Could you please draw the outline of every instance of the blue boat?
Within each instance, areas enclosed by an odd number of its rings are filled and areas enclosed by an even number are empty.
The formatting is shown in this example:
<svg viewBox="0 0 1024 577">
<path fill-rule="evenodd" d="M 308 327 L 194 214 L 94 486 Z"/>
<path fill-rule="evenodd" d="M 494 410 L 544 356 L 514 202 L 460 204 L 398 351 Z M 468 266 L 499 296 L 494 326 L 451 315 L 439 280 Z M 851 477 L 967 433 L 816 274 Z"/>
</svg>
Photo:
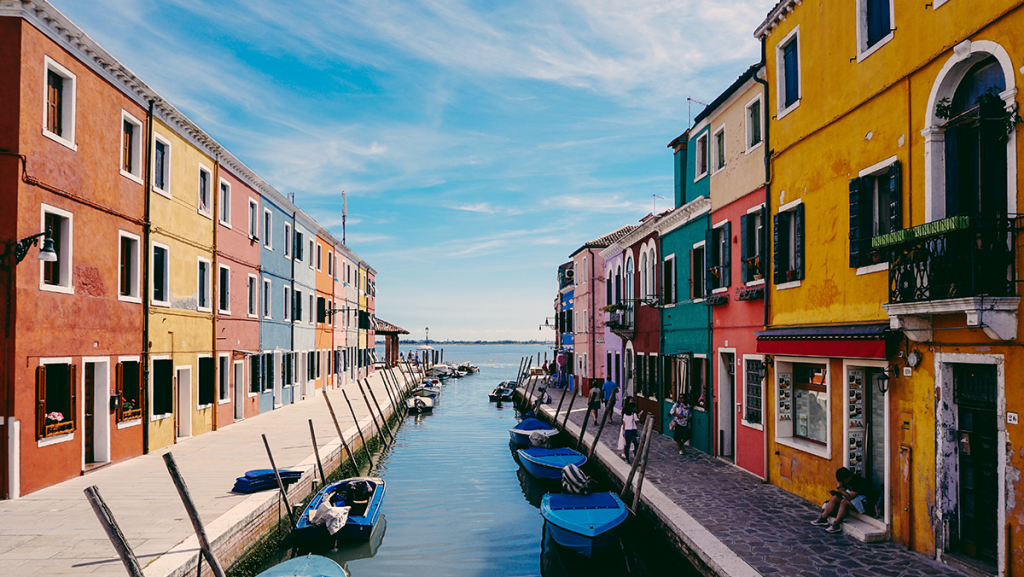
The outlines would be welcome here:
<svg viewBox="0 0 1024 577">
<path fill-rule="evenodd" d="M 374 477 L 356 477 L 329 484 L 314 496 L 296 524 L 296 535 L 305 543 L 328 543 L 337 540 L 347 540 L 351 539 L 368 540 L 380 516 L 380 510 L 386 491 L 386 484 L 383 479 Z M 351 506 L 345 525 L 332 535 L 325 524 L 319 524 L 309 521 L 326 498 L 331 505 L 340 507 Z"/>
<path fill-rule="evenodd" d="M 325 557 L 314 555 L 308 555 L 304 557 L 298 557 L 279 564 L 258 574 L 256 577 L 347 577 L 346 573 L 339 564 Z"/>
<path fill-rule="evenodd" d="M 569 448 L 555 449 L 550 449 L 535 447 L 518 450 L 519 461 L 528 472 L 535 477 L 542 479 L 560 479 L 564 467 L 571 464 L 578 467 L 583 465 L 587 460 L 586 456 L 579 452 Z"/>
<path fill-rule="evenodd" d="M 552 537 L 558 544 L 589 557 L 598 549 L 614 544 L 617 540 L 617 529 L 628 516 L 628 511 L 625 505 L 617 495 L 609 492 L 585 495 L 549 494 L 545 495 L 541 504 L 541 514 L 549 526 Z"/>
<path fill-rule="evenodd" d="M 512 442 L 520 446 L 531 446 L 530 435 L 536 432 L 548 437 L 553 436 L 559 432 L 555 428 L 541 420 L 531 417 L 525 418 L 509 431 Z"/>
</svg>

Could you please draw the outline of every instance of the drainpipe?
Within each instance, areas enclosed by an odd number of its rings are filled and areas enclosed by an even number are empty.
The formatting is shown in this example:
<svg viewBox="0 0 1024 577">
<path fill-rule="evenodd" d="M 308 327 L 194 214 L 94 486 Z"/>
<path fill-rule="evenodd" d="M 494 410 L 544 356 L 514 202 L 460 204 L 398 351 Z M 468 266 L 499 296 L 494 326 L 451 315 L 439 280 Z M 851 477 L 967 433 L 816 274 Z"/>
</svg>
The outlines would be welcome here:
<svg viewBox="0 0 1024 577">
<path fill-rule="evenodd" d="M 594 296 L 596 291 L 594 284 L 596 267 L 596 259 L 594 258 L 593 249 L 588 249 L 587 251 L 591 258 L 591 263 L 590 284 L 589 288 L 590 298 L 589 314 L 591 315 L 591 321 L 588 327 L 588 333 L 590 364 L 589 369 L 592 375 L 595 373 L 596 361 L 595 357 L 596 345 L 596 336 L 595 323 L 596 316 L 594 308 L 595 304 Z"/>
<path fill-rule="evenodd" d="M 150 269 L 149 264 L 151 225 L 150 219 L 152 187 L 153 183 L 151 162 L 147 162 L 145 174 L 145 190 L 143 232 L 143 244 L 146 257 L 142 259 L 142 280 L 140 292 L 142 292 L 143 320 L 142 338 L 143 342 L 141 367 L 143 376 L 142 385 L 148 392 L 148 385 L 150 381 L 150 364 L 149 360 L 150 350 L 149 342 L 150 282 Z M 150 399 L 148 395 L 140 391 L 140 395 L 142 399 L 141 407 L 143 411 L 143 454 L 149 454 L 149 415 Z M 147 139 L 146 146 L 147 156 L 151 153 L 153 146 L 154 120 L 154 100 L 150 100 L 147 115 Z"/>
<path fill-rule="evenodd" d="M 296 307 L 294 303 L 296 302 L 295 283 L 295 253 L 299 249 L 298 245 L 295 241 L 297 232 L 296 211 L 293 210 L 291 215 L 292 221 L 292 239 L 291 264 L 290 293 L 291 303 L 287 304 L 292 308 L 289 313 L 290 323 L 290 354 L 294 354 L 295 348 L 295 328 L 296 322 L 295 315 Z M 296 383 L 293 382 L 293 405 L 295 402 L 295 387 Z M 294 374 L 294 366 L 289 367 Z M 283 396 L 283 385 L 282 387 L 282 398 Z M 291 364 L 294 365 L 294 359 Z M 303 384 L 303 390 L 305 385 Z"/>
<path fill-rule="evenodd" d="M 218 237 L 221 205 L 220 192 L 220 164 L 218 151 L 214 165 L 213 182 L 211 186 L 213 197 L 213 207 L 214 213 L 213 224 L 212 269 L 211 273 L 213 278 L 211 285 L 213 289 L 213 295 L 218 301 L 214 303 L 211 326 L 212 335 L 211 352 L 216 368 L 215 374 L 219 374 L 215 384 L 215 392 L 212 416 L 212 426 L 214 431 L 218 430 L 219 421 L 218 416 L 220 404 L 220 386 L 219 379 L 224 377 L 219 375 L 220 365 L 217 348 L 217 329 L 220 306 L 220 291 L 224 290 L 219 284 Z"/>
<path fill-rule="evenodd" d="M 770 287 L 772 283 L 770 261 L 769 235 L 766 233 L 769 229 L 771 200 L 771 167 L 770 124 L 768 115 L 770 92 L 767 80 L 761 79 L 756 73 L 753 80 L 763 86 L 764 94 L 762 111 L 763 119 L 765 186 L 765 221 L 762 225 L 762 230 L 766 231 L 763 248 L 765 253 L 763 278 L 765 279 L 764 292 L 763 326 L 767 328 L 770 323 Z M 769 448 L 767 427 L 762 426 L 762 438 L 764 449 L 763 473 L 762 480 L 766 484 L 769 480 Z M 767 77 L 766 48 L 766 37 L 761 37 L 761 65 L 762 69 Z M 763 390 L 767 391 L 767 369 L 765 365 L 763 375 L 766 382 Z M 767 425 L 763 409 L 762 416 L 763 425 Z"/>
</svg>

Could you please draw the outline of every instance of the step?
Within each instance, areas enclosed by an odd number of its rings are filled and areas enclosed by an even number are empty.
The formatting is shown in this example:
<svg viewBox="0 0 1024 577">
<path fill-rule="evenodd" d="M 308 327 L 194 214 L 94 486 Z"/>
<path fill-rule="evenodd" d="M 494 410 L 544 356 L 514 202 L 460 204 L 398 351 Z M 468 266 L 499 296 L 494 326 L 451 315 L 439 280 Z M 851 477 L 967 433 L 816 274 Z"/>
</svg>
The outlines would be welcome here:
<svg viewBox="0 0 1024 577">
<path fill-rule="evenodd" d="M 859 541 L 866 543 L 870 543 L 881 542 L 887 540 L 887 531 L 862 518 L 857 514 L 847 516 L 842 524 L 842 527 L 845 534 Z"/>
</svg>

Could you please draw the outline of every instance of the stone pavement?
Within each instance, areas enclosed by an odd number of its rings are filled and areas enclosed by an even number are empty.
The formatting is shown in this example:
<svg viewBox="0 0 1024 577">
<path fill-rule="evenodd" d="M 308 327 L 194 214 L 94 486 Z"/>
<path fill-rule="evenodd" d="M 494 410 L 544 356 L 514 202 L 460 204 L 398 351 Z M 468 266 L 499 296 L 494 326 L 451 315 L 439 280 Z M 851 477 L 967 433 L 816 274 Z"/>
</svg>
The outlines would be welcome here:
<svg viewBox="0 0 1024 577">
<path fill-rule="evenodd" d="M 885 576 L 889 577 L 966 576 L 962 573 L 921 554 L 909 551 L 890 541 L 866 544 L 843 534 L 828 534 L 823 529 L 809 524 L 820 512 L 820 508 L 773 485 L 762 483 L 759 479 L 729 463 L 688 448 L 685 455 L 679 455 L 675 442 L 665 435 L 653 434 L 643 491 L 644 499 L 648 504 L 649 483 L 759 574 L 793 577 Z M 616 412 L 615 425 L 606 425 L 600 445 L 608 451 L 600 453 L 608 466 L 623 479 L 629 468 L 615 447 L 621 415 Z M 586 411 L 584 399 L 576 398 L 570 419 L 569 433 L 577 437 Z M 592 416 L 583 445 L 589 447 L 597 430 Z M 550 390 L 555 401 L 545 408 L 550 415 L 557 408 L 560 398 L 559 390 Z M 558 420 L 560 424 L 570 401 L 567 397 Z"/>
<path fill-rule="evenodd" d="M 165 467 L 162 454 L 172 452 L 212 540 L 245 518 L 246 513 L 268 500 L 277 500 L 277 490 L 241 496 L 230 492 L 235 479 L 251 469 L 270 468 L 261 435 L 266 434 L 278 467 L 312 469 L 312 449 L 308 421 L 312 418 L 322 458 L 340 444 L 321 390 L 314 397 L 166 447 L 13 500 L 0 501 L 0 573 L 6 577 L 28 575 L 81 574 L 125 576 L 125 570 L 84 495 L 84 488 L 96 485 L 148 575 L 173 574 L 196 553 L 193 528 Z M 348 443 L 358 440 L 357 429 L 339 388 L 328 393 Z M 357 385 L 344 386 L 366 436 L 377 434 Z M 381 409 L 390 415 L 390 403 L 379 373 L 374 373 L 369 380 Z M 179 555 L 164 555 L 173 550 Z"/>
</svg>

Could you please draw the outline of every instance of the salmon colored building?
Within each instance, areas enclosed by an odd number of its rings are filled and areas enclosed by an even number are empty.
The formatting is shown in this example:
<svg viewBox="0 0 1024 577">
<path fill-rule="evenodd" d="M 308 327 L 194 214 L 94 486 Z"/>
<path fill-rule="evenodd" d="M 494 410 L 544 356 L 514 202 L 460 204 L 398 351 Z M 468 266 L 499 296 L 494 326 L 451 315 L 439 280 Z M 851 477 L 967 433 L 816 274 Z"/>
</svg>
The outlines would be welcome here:
<svg viewBox="0 0 1024 577">
<path fill-rule="evenodd" d="M 334 296 L 335 280 L 334 282 L 335 253 L 333 237 L 323 228 L 317 230 L 316 305 L 316 318 L 315 349 L 320 359 L 319 364 L 322 368 L 317 377 L 315 388 L 333 387 L 335 366 L 334 359 Z"/>
<path fill-rule="evenodd" d="M 102 63 L 114 60 L 87 36 L 73 36 L 74 26 L 58 13 L 44 15 L 26 3 L 0 7 L 0 132 L 0 292 L 0 312 L 4 322 L 0 352 L 0 495 L 10 499 L 79 475 L 95 467 L 140 455 L 144 451 L 143 384 L 142 225 L 145 215 L 143 147 L 147 124 L 146 89 L 126 70 Z M 55 254 L 52 263 L 39 260 L 44 241 L 18 243 L 48 231 Z"/>
</svg>

